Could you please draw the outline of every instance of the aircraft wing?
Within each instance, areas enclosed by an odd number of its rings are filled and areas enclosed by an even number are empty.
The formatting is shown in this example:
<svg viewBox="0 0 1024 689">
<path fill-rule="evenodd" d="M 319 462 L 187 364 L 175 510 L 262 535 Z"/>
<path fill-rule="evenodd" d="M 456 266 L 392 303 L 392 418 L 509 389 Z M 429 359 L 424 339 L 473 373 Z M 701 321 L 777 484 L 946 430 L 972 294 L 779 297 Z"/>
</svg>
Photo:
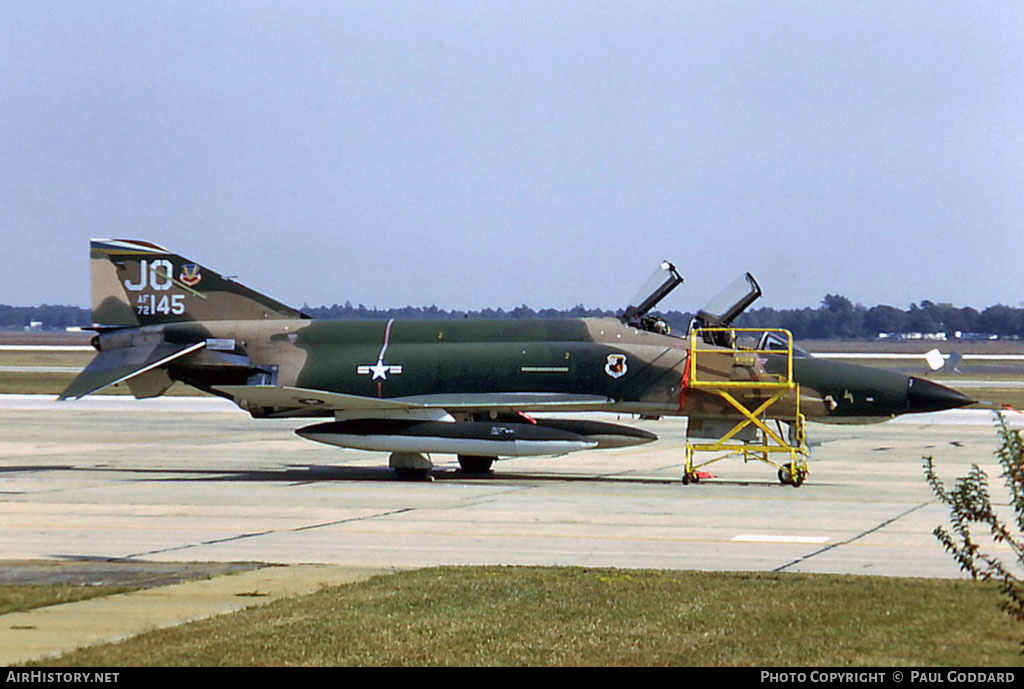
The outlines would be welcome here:
<svg viewBox="0 0 1024 689">
<path fill-rule="evenodd" d="M 263 407 L 282 409 L 316 409 L 328 411 L 393 411 L 419 409 L 442 409 L 450 411 L 495 410 L 500 411 L 590 409 L 612 404 L 614 400 L 602 396 L 553 393 L 493 393 L 435 394 L 393 398 L 380 398 L 336 393 L 313 389 L 284 386 L 244 386 L 217 386 L 213 389 L 231 396 L 241 406 L 248 408 Z"/>
<path fill-rule="evenodd" d="M 57 400 L 77 399 L 158 368 L 205 347 L 206 341 L 183 346 L 163 344 L 148 346 L 131 347 L 101 351 L 93 359 L 59 396 Z"/>
<path fill-rule="evenodd" d="M 313 389 L 285 386 L 241 385 L 239 386 L 214 386 L 214 390 L 227 394 L 245 408 L 265 407 L 280 409 L 319 409 L 336 411 L 347 410 L 394 410 L 407 409 L 423 405 L 417 405 L 397 402 L 392 400 L 329 392 Z"/>
<path fill-rule="evenodd" d="M 540 393 L 498 392 L 492 393 L 437 394 L 403 397 L 395 400 L 427 407 L 461 411 L 484 410 L 514 411 L 527 410 L 555 410 L 588 409 L 613 404 L 615 400 L 603 396 L 560 393 Z"/>
</svg>

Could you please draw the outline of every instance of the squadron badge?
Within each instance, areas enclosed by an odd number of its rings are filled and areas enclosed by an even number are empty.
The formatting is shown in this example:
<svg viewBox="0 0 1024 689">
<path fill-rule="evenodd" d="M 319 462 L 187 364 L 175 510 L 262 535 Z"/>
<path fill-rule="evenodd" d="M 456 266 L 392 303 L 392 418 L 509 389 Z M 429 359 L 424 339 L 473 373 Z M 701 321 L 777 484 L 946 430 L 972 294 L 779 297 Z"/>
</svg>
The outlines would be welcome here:
<svg viewBox="0 0 1024 689">
<path fill-rule="evenodd" d="M 611 377 L 616 379 L 621 377 L 627 373 L 628 369 L 626 361 L 626 355 L 620 354 L 609 354 L 607 358 L 606 364 L 604 368 L 605 373 Z"/>
<path fill-rule="evenodd" d="M 200 271 L 200 267 L 196 264 L 182 264 L 179 280 L 186 285 L 192 287 L 199 283 L 202 278 Z"/>
</svg>

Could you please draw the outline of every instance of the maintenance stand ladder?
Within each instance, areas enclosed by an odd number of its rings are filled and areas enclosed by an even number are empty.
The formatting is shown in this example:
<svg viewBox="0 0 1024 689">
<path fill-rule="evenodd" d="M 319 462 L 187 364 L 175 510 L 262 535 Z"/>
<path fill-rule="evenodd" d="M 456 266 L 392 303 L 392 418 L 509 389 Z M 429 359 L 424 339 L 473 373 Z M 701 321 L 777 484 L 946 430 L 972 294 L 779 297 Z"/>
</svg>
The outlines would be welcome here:
<svg viewBox="0 0 1024 689">
<path fill-rule="evenodd" d="M 808 473 L 805 457 L 809 454 L 805 432 L 805 417 L 800 411 L 800 385 L 793 380 L 793 336 L 788 330 L 756 328 L 707 328 L 693 327 L 691 335 L 687 388 L 717 394 L 738 412 L 742 418 L 729 431 L 713 442 L 692 442 L 689 429 L 687 433 L 685 465 L 681 482 L 688 484 L 699 480 L 699 469 L 729 457 L 742 456 L 745 462 L 759 461 L 776 467 L 779 482 L 797 487 L 803 483 Z M 757 367 L 758 357 L 786 357 L 785 373 L 749 380 L 700 380 L 698 361 L 701 355 L 723 357 L 730 350 L 701 348 L 704 333 L 725 333 L 725 338 L 712 336 L 712 340 L 729 340 L 732 344 L 733 367 Z M 777 333 L 776 342 L 785 341 L 786 349 L 749 349 L 738 347 L 739 333 Z M 770 410 L 783 406 L 780 402 L 791 393 L 794 400 L 791 414 L 771 415 L 776 421 L 777 433 L 767 425 Z M 736 399 L 735 395 L 744 396 L 743 392 L 751 392 L 755 398 L 771 393 L 759 406 L 752 410 Z M 694 459 L 695 452 L 724 452 L 725 454 L 697 464 Z M 780 453 L 789 454 L 789 462 L 784 464 L 774 461 L 771 457 Z M 744 440 L 738 435 L 746 429 L 748 439 L 753 431 L 754 440 Z M 789 424 L 789 434 L 782 431 L 780 421 Z M 762 344 L 770 339 L 762 336 Z"/>
</svg>

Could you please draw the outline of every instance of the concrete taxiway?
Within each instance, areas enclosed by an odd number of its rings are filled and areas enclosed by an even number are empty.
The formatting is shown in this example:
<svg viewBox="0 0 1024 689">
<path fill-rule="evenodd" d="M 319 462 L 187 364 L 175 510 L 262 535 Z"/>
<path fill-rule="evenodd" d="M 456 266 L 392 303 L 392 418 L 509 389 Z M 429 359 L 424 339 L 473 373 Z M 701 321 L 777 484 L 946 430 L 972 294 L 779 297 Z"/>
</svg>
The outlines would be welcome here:
<svg viewBox="0 0 1024 689">
<path fill-rule="evenodd" d="M 961 573 L 930 532 L 948 516 L 923 479 L 922 457 L 930 454 L 949 483 L 975 463 L 998 476 L 991 413 L 966 411 L 908 417 L 879 426 L 809 426 L 815 446 L 809 479 L 800 489 L 779 485 L 771 468 L 730 459 L 708 469 L 717 477 L 688 487 L 680 484 L 685 419 L 635 423 L 661 435 L 662 441 L 642 447 L 500 462 L 490 477 L 462 475 L 454 457 L 439 456 L 431 482 L 407 483 L 394 480 L 385 454 L 342 450 L 303 441 L 291 432 L 311 420 L 255 420 L 219 399 L 167 398 L 145 401 L 106 396 L 59 404 L 43 396 L 0 396 L 0 552 L 6 560 L 109 560 L 114 561 L 315 563 L 382 570 L 444 564 L 534 564 L 718 570 L 794 571 L 957 578 Z"/>
</svg>

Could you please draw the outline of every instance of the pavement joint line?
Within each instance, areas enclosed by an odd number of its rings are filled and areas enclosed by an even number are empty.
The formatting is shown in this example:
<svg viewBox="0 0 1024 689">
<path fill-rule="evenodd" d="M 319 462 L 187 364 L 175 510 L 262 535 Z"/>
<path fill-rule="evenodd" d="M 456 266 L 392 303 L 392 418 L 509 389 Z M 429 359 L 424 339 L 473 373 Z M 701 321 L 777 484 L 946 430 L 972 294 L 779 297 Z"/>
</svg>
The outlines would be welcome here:
<svg viewBox="0 0 1024 689">
<path fill-rule="evenodd" d="M 361 581 L 395 570 L 377 567 L 309 565 L 269 566 L 250 571 L 135 591 L 0 615 L 0 667 L 55 657 L 78 648 L 122 640 L 143 633 L 267 604 L 285 598 L 314 592 L 324 587 Z"/>
<path fill-rule="evenodd" d="M 494 494 L 482 495 L 475 497 L 470 496 L 461 501 L 442 508 L 443 511 L 451 511 L 458 510 L 496 503 L 503 497 L 507 496 L 541 489 L 543 485 L 532 483 L 519 484 L 511 485 L 508 490 L 503 490 Z"/>
<path fill-rule="evenodd" d="M 375 514 L 350 518 L 286 529 L 273 529 L 257 532 L 243 534 L 227 537 L 138 553 L 130 554 L 117 559 L 129 559 L 162 554 L 199 547 L 219 544 L 278 533 L 299 532 L 343 524 L 375 519 L 415 511 L 416 508 L 404 508 Z"/>
<path fill-rule="evenodd" d="M 831 544 L 809 554 L 796 559 L 771 571 L 775 572 L 779 572 L 831 550 L 854 542 L 880 530 L 897 521 L 927 506 L 936 502 L 934 499 L 911 508 L 867 530 L 848 539 Z"/>
</svg>

